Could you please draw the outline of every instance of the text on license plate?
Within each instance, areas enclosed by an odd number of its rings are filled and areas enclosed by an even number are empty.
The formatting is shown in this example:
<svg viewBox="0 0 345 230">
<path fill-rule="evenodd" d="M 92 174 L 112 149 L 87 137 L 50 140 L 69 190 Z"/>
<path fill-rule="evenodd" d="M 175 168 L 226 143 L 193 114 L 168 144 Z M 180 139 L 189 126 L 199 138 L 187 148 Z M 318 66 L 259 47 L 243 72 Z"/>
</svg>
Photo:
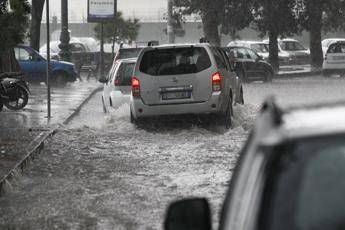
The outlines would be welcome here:
<svg viewBox="0 0 345 230">
<path fill-rule="evenodd" d="M 166 100 L 181 99 L 187 99 L 191 97 L 191 92 L 166 92 L 168 93 L 163 93 L 162 96 L 162 100 Z"/>
</svg>

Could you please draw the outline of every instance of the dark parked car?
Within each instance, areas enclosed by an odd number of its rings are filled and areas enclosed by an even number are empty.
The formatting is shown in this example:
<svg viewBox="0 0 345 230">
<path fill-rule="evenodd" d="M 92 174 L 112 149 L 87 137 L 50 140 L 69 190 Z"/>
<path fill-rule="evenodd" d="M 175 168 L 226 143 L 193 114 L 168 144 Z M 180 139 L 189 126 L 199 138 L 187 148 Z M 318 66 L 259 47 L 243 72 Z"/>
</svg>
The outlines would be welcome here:
<svg viewBox="0 0 345 230">
<path fill-rule="evenodd" d="M 345 125 L 344 121 L 345 111 L 345 104 L 333 104 L 283 109 L 279 108 L 272 101 L 268 101 L 264 106 L 242 152 L 232 177 L 228 193 L 224 202 L 219 225 L 219 230 L 232 229 L 297 230 L 336 230 L 345 228 L 345 184 L 344 180 L 345 170 Z M 195 198 L 176 202 L 170 206 L 165 223 L 165 229 L 171 230 L 200 229 L 211 230 L 211 221 L 210 210 L 207 200 Z"/>
<path fill-rule="evenodd" d="M 28 46 L 22 45 L 18 45 L 15 49 L 15 55 L 18 62 L 23 72 L 26 76 L 28 81 L 33 82 L 46 82 L 46 59 L 40 55 L 37 51 Z M 77 77 L 77 72 L 76 72 L 74 64 L 67 62 L 51 60 L 51 82 L 58 85 L 62 85 L 68 82 L 72 82 L 76 81 Z"/>
<path fill-rule="evenodd" d="M 274 76 L 274 71 L 272 66 L 253 50 L 249 48 L 233 46 L 234 47 L 223 47 L 223 50 L 225 50 L 230 60 L 234 65 L 237 74 L 241 77 L 247 82 L 258 80 L 261 80 L 265 82 L 271 82 Z"/>
</svg>

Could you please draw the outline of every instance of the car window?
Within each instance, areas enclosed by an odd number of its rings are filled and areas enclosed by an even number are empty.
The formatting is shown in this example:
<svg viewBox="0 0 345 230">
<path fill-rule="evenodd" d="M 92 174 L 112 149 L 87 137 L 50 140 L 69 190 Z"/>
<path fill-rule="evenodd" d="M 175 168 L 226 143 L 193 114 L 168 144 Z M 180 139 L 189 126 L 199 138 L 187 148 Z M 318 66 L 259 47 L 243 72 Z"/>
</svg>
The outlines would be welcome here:
<svg viewBox="0 0 345 230">
<path fill-rule="evenodd" d="M 257 58 L 258 60 L 258 56 L 253 50 L 247 49 L 246 49 L 247 52 L 250 57 L 250 59 L 256 60 Z"/>
<path fill-rule="evenodd" d="M 259 44 L 252 44 L 251 43 L 250 48 L 256 51 L 257 52 L 265 53 L 269 52 L 268 47 L 266 44 L 257 43 Z"/>
<path fill-rule="evenodd" d="M 216 61 L 218 68 L 223 69 L 227 69 L 226 60 L 225 62 L 224 57 L 219 50 L 220 49 L 218 49 L 214 47 L 211 48 L 211 49 Z"/>
<path fill-rule="evenodd" d="M 147 74 L 155 76 L 162 75 L 171 75 L 188 74 L 200 72 L 207 69 L 211 66 L 211 62 L 209 56 L 207 52 L 204 48 L 200 47 L 185 47 L 181 48 L 175 48 L 157 49 L 146 51 L 142 58 L 139 68 L 140 71 Z"/>
<path fill-rule="evenodd" d="M 31 60 L 31 56 L 29 52 L 26 50 L 22 48 L 16 48 L 14 49 L 15 53 L 15 56 L 18 61 L 27 61 Z"/>
<path fill-rule="evenodd" d="M 134 69 L 135 63 L 127 63 L 123 62 L 119 67 L 117 72 L 116 75 L 115 82 L 119 82 L 117 83 L 121 86 L 129 86 L 131 85 L 131 81 Z"/>
<path fill-rule="evenodd" d="M 84 52 L 84 48 L 81 44 L 75 43 L 73 44 L 71 44 L 71 52 L 73 52 L 77 53 Z"/>
<path fill-rule="evenodd" d="M 280 41 L 279 44 L 282 50 L 287 51 L 295 51 L 306 50 L 300 43 L 293 41 Z"/>
<path fill-rule="evenodd" d="M 251 57 L 247 51 L 247 49 L 243 48 L 238 48 L 237 51 L 237 58 L 244 59 L 251 59 Z"/>
<path fill-rule="evenodd" d="M 262 204 L 263 210 L 261 220 L 262 220 L 260 229 L 271 230 L 277 229 L 282 230 L 322 230 L 326 229 L 331 230 L 344 229 L 345 223 L 344 215 L 345 211 L 345 182 L 344 178 L 345 172 L 345 145 L 344 138 L 334 138 L 327 140 L 313 140 L 297 143 L 281 150 L 282 155 L 274 161 L 275 166 L 267 180 L 267 186 Z"/>
<path fill-rule="evenodd" d="M 118 62 L 117 62 L 115 63 L 114 63 L 110 71 L 109 70 L 108 78 L 109 82 L 111 80 L 113 80 L 114 74 L 118 64 Z"/>
<path fill-rule="evenodd" d="M 328 50 L 327 53 L 345 53 L 345 43 L 335 43 L 331 45 L 330 46 Z"/>
<path fill-rule="evenodd" d="M 121 49 L 119 50 L 119 54 L 118 59 L 124 59 L 133 58 L 137 58 L 139 56 L 140 52 L 143 49 L 141 48 L 132 48 L 128 49 Z"/>
</svg>

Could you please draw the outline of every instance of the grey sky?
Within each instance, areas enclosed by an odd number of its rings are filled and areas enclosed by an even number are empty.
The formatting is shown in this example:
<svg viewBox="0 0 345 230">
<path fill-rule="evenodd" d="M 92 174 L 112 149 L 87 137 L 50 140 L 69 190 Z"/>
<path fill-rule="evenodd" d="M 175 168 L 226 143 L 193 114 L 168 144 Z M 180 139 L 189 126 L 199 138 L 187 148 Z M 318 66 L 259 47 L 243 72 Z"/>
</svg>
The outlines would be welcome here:
<svg viewBox="0 0 345 230">
<path fill-rule="evenodd" d="M 126 17 L 136 17 L 142 20 L 157 20 L 161 19 L 166 11 L 167 0 L 118 0 L 118 10 L 123 12 Z M 82 21 L 84 17 L 86 21 L 87 9 L 87 0 L 68 0 L 69 8 L 69 17 L 70 21 Z M 57 15 L 60 19 L 60 0 L 50 0 L 50 7 L 51 11 L 50 13 L 52 16 Z"/>
</svg>

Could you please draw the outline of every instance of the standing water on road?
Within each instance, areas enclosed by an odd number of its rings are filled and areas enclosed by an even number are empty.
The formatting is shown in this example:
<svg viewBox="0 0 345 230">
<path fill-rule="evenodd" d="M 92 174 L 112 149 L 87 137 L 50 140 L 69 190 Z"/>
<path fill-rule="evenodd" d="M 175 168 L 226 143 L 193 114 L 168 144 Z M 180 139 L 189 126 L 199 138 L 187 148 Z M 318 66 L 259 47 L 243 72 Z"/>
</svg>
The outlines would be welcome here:
<svg viewBox="0 0 345 230">
<path fill-rule="evenodd" d="M 18 180 L 12 191 L 0 198 L 0 228 L 39 229 L 161 229 L 166 208 L 169 203 L 176 199 L 199 196 L 206 197 L 211 201 L 214 219 L 218 218 L 221 206 L 230 178 L 241 148 L 253 123 L 254 118 L 263 99 L 269 94 L 278 95 L 282 104 L 303 103 L 341 99 L 345 83 L 344 79 L 326 79 L 317 77 L 305 79 L 278 80 L 270 84 L 245 84 L 245 97 L 246 105 L 235 107 L 235 115 L 234 128 L 228 132 L 222 133 L 200 125 L 197 121 L 180 119 L 167 122 L 162 122 L 138 128 L 130 123 L 129 106 L 125 104 L 112 110 L 110 114 L 103 115 L 100 94 L 96 94 L 69 126 L 62 129 L 47 144 L 44 153 L 39 156 Z"/>
</svg>

